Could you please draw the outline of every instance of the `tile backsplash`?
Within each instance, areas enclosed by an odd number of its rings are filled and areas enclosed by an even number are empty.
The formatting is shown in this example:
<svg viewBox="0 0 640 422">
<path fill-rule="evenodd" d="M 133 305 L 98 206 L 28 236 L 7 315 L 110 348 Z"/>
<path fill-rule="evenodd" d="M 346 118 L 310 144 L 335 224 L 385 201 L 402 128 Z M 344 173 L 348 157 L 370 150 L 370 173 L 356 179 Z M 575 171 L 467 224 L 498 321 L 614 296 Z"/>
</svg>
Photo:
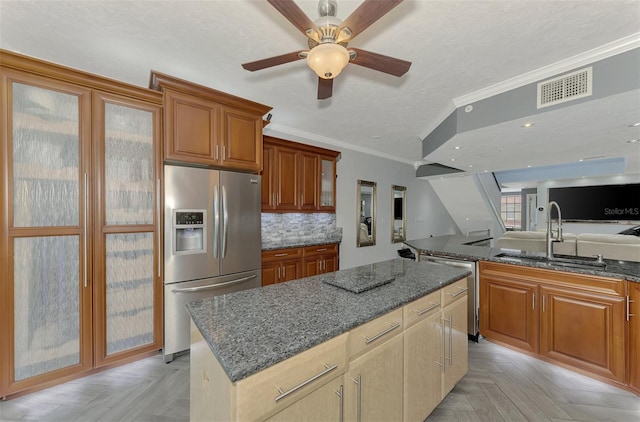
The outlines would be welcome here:
<svg viewBox="0 0 640 422">
<path fill-rule="evenodd" d="M 261 213 L 262 235 L 262 240 L 263 244 L 267 243 L 313 240 L 324 240 L 340 242 L 342 237 L 342 228 L 336 227 L 336 214 L 328 213 Z"/>
</svg>

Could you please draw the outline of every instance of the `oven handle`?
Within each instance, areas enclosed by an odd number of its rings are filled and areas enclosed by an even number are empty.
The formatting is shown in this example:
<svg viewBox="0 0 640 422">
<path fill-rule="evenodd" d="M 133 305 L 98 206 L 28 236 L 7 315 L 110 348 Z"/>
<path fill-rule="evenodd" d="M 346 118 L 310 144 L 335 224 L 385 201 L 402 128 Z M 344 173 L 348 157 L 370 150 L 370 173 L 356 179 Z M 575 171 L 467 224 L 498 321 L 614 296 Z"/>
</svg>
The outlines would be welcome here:
<svg viewBox="0 0 640 422">
<path fill-rule="evenodd" d="M 196 292 L 206 290 L 214 289 L 220 287 L 226 286 L 239 283 L 256 278 L 258 276 L 254 274 L 250 276 L 222 283 L 208 285 L 189 288 L 177 288 L 172 290 L 172 293 L 183 293 Z"/>
</svg>

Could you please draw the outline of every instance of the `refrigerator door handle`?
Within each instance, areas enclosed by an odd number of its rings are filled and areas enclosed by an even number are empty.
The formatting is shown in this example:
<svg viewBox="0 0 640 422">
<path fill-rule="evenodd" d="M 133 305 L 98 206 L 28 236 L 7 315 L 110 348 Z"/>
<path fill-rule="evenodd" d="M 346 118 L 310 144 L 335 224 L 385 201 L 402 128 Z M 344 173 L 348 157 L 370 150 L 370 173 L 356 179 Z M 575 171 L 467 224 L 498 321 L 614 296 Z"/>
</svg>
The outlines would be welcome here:
<svg viewBox="0 0 640 422">
<path fill-rule="evenodd" d="M 223 225 L 222 238 L 222 249 L 221 256 L 223 259 L 226 255 L 228 232 L 228 214 L 227 199 L 226 188 L 223 184 L 222 189 L 222 216 L 223 222 L 222 220 Z"/>
<path fill-rule="evenodd" d="M 195 292 L 205 290 L 213 289 L 230 285 L 239 283 L 256 278 L 256 274 L 251 276 L 245 277 L 239 279 L 233 280 L 226 282 L 208 285 L 189 288 L 178 288 L 170 290 L 173 293 L 184 293 Z"/>
<path fill-rule="evenodd" d="M 213 257 L 218 259 L 218 255 L 219 221 L 220 217 L 219 208 L 219 189 L 217 185 L 214 186 L 213 208 L 214 220 L 212 233 L 213 247 Z"/>
</svg>

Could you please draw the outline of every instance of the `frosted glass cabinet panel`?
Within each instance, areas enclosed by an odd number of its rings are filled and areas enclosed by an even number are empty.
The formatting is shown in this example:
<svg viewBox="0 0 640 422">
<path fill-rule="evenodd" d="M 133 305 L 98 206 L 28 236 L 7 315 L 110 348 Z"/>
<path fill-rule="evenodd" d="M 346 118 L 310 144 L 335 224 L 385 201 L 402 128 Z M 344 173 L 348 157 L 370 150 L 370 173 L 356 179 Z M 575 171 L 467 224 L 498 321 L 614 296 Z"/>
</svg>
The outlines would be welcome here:
<svg viewBox="0 0 640 422">
<path fill-rule="evenodd" d="M 39 62 L 0 50 L 0 122 L 0 222 L 0 394 L 0 398 L 64 379 L 102 366 L 156 351 L 162 347 L 161 262 L 159 258 L 160 178 L 160 112 L 162 108 L 162 94 Z"/>
<path fill-rule="evenodd" d="M 153 136 L 153 116 L 151 112 L 109 103 L 105 103 L 105 192 L 106 224 L 153 224 L 154 211 Z"/>
<path fill-rule="evenodd" d="M 13 215 L 14 227 L 54 226 L 78 226 L 79 193 L 78 189 L 79 167 L 79 96 L 13 82 L 12 87 L 13 99 L 12 110 Z"/>
<path fill-rule="evenodd" d="M 106 332 L 107 355 L 151 343 L 154 339 L 154 294 L 153 233 L 133 233 L 107 235 L 106 246 Z"/>
<path fill-rule="evenodd" d="M 157 328 L 162 316 L 159 284 L 158 228 L 159 220 L 158 189 L 160 185 L 159 166 L 154 164 L 159 157 L 159 144 L 158 140 L 160 107 L 125 97 L 101 92 L 94 95 L 93 110 L 97 125 L 94 131 L 94 146 L 100 153 L 96 154 L 99 161 L 95 163 L 102 184 L 95 188 L 103 192 L 104 202 L 96 201 L 97 222 L 94 243 L 96 270 L 94 297 L 94 310 L 97 325 L 94 359 L 94 366 L 102 366 L 142 350 L 159 349 L 162 345 Z"/>
<path fill-rule="evenodd" d="M 43 237 L 17 238 L 14 242 L 14 360 L 15 381 L 19 381 L 55 370 L 78 364 L 80 360 L 80 328 L 79 267 L 80 257 L 78 236 L 51 236 Z"/>
<path fill-rule="evenodd" d="M 7 180 L 8 230 L 2 232 L 2 242 L 6 242 L 8 252 L 0 264 L 13 270 L 0 280 L 2 289 L 10 299 L 11 306 L 0 310 L 1 341 L 9 346 L 1 350 L 7 358 L 0 361 L 7 365 L 1 373 L 10 375 L 3 383 L 12 391 L 36 385 L 53 371 L 63 376 L 86 370 L 91 366 L 89 345 L 91 332 L 90 297 L 89 285 L 90 259 L 84 252 L 88 248 L 85 212 L 88 208 L 87 186 L 84 175 L 87 171 L 88 146 L 90 126 L 86 120 L 90 112 L 90 90 L 70 84 L 26 74 L 3 70 L 1 74 L 6 92 L 6 129 L 1 146 L 7 159 L 7 168 L 0 168 L 1 180 Z"/>
</svg>

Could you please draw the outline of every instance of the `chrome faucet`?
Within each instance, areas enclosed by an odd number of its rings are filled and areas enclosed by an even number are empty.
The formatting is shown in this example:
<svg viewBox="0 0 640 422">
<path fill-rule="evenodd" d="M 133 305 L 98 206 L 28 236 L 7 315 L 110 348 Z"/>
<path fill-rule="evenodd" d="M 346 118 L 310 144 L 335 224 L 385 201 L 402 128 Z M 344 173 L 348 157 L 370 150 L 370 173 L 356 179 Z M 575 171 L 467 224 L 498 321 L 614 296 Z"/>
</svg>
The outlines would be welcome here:
<svg viewBox="0 0 640 422">
<path fill-rule="evenodd" d="M 547 259 L 554 259 L 552 244 L 555 242 L 563 242 L 562 231 L 562 223 L 561 212 L 560 207 L 558 203 L 554 201 L 549 201 L 547 208 L 547 219 L 546 242 L 546 255 Z M 552 229 L 551 209 L 554 205 L 557 209 L 558 215 L 558 219 L 557 236 L 554 236 Z"/>
</svg>

